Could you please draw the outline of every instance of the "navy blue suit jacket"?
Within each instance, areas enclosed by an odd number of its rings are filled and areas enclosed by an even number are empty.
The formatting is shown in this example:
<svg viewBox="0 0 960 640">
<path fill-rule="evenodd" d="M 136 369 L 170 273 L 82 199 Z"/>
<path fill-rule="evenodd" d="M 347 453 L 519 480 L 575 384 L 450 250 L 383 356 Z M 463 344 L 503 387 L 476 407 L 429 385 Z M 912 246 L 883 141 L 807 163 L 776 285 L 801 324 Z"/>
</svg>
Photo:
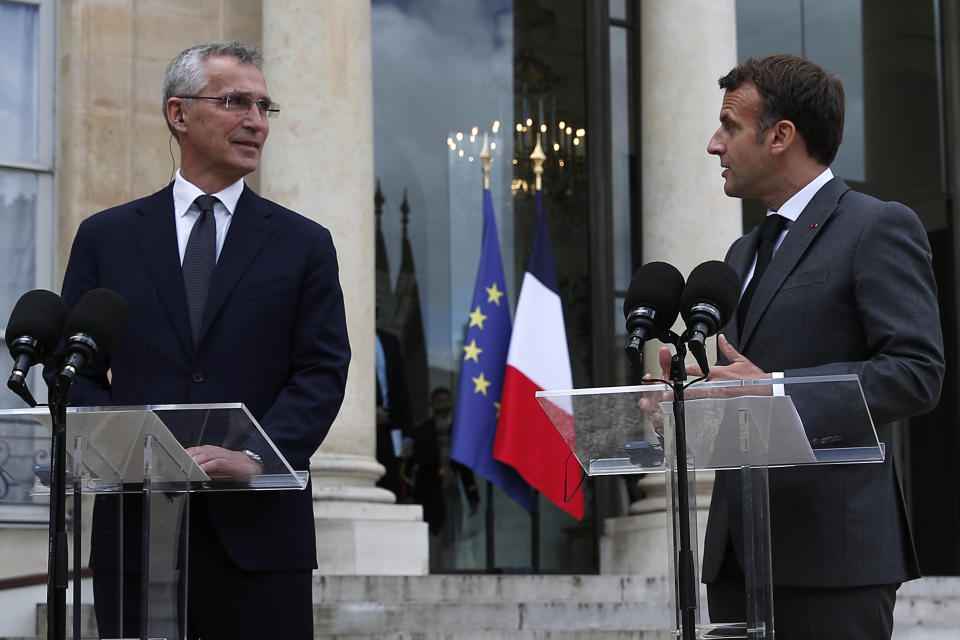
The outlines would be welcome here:
<svg viewBox="0 0 960 640">
<path fill-rule="evenodd" d="M 212 278 L 197 348 L 192 343 L 177 243 L 171 185 L 152 195 L 86 218 L 77 232 L 64 280 L 63 298 L 71 307 L 91 288 L 104 287 L 117 291 L 129 304 L 131 320 L 110 357 L 86 369 L 74 387 L 70 403 L 75 406 L 114 406 L 179 403 L 243 402 L 294 469 L 304 470 L 330 428 L 342 402 L 350 354 L 336 255 L 330 233 L 323 227 L 244 188 Z M 311 490 L 303 491 L 221 493 L 205 495 L 203 499 L 225 550 L 240 567 L 250 570 L 315 569 L 316 552 Z M 90 565 L 97 562 L 96 547 Z"/>
</svg>

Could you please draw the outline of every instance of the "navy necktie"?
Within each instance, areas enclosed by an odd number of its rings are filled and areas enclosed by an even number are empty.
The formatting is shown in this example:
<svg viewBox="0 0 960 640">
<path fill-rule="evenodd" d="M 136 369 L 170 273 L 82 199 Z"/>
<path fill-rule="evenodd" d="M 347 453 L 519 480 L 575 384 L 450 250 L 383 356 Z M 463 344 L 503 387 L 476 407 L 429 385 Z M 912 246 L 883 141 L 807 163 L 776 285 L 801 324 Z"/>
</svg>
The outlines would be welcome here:
<svg viewBox="0 0 960 640">
<path fill-rule="evenodd" d="M 788 220 L 779 214 L 771 214 L 766 216 L 760 227 L 760 239 L 757 252 L 757 260 L 753 275 L 740 300 L 738 307 L 738 321 L 741 332 L 744 326 L 744 321 L 751 301 L 759 282 L 770 262 L 778 239 Z"/>
<path fill-rule="evenodd" d="M 182 268 L 188 311 L 194 345 L 197 344 L 212 273 L 216 262 L 216 221 L 213 210 L 216 197 L 208 195 L 200 195 L 194 201 L 201 212 L 191 231 L 185 251 Z"/>
</svg>

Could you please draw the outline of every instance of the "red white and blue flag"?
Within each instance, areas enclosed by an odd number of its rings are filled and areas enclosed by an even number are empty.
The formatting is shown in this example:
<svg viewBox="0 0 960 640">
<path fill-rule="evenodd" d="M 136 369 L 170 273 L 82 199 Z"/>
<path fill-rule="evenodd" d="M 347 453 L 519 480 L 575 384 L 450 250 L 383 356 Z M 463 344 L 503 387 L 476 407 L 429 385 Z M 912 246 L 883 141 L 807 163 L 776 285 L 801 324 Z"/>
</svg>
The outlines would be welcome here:
<svg viewBox="0 0 960 640">
<path fill-rule="evenodd" d="M 493 453 L 495 458 L 515 468 L 526 481 L 556 505 L 577 519 L 583 518 L 584 507 L 582 492 L 576 490 L 581 476 L 580 468 L 560 430 L 570 439 L 573 432 L 573 417 L 569 406 L 551 407 L 551 413 L 557 426 L 549 419 L 535 397 L 536 391 L 570 389 L 573 385 L 561 300 L 557 291 L 557 283 L 548 227 L 543 208 L 542 191 L 536 193 L 536 227 L 532 252 L 521 286 L 507 358 L 500 413 Z"/>
</svg>

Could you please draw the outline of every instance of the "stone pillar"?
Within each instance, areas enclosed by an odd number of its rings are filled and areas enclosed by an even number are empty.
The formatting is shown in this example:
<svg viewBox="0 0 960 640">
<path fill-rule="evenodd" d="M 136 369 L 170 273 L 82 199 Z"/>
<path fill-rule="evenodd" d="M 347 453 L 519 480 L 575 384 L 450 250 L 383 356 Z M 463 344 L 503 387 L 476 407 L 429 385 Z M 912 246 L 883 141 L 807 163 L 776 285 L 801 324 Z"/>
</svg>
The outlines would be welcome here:
<svg viewBox="0 0 960 640">
<path fill-rule="evenodd" d="M 719 125 L 718 119 L 723 93 L 718 87 L 717 80 L 736 64 L 735 0 L 692 0 L 680 3 L 669 0 L 654 0 L 642 3 L 641 30 L 642 98 L 643 246 L 644 261 L 663 260 L 676 265 L 685 278 L 697 264 L 709 259 L 722 259 L 731 242 L 741 234 L 740 201 L 724 195 L 719 159 L 706 153 L 708 141 Z"/>
<path fill-rule="evenodd" d="M 716 81 L 736 64 L 735 0 L 651 0 L 641 3 L 640 36 L 643 85 L 641 91 L 642 161 L 643 262 L 662 260 L 677 266 L 685 278 L 695 266 L 706 260 L 722 259 L 731 242 L 741 234 L 741 202 L 724 195 L 719 160 L 706 152 L 707 143 L 717 127 L 722 94 Z M 664 477 L 653 473 L 640 480 L 648 497 L 630 506 L 631 516 L 606 521 L 601 546 L 601 573 L 636 573 L 660 576 L 667 568 L 665 557 L 657 557 L 656 549 L 667 551 L 668 533 L 664 507 Z M 713 473 L 698 473 L 696 483 L 699 538 L 701 547 Z M 651 342 L 645 355 L 648 370 L 659 372 L 657 356 L 660 343 Z"/>
<path fill-rule="evenodd" d="M 375 434 L 374 337 L 375 331 L 373 123 L 370 2 L 353 0 L 263 0 L 263 44 L 266 61 L 265 73 L 271 97 L 282 105 L 281 116 L 273 122 L 260 168 L 262 194 L 330 228 L 337 249 L 352 352 L 345 401 L 329 435 L 311 463 L 320 570 L 323 574 L 424 574 L 428 567 L 427 528 L 419 505 L 395 505 L 393 493 L 373 486 L 384 470 L 375 460 Z"/>
</svg>

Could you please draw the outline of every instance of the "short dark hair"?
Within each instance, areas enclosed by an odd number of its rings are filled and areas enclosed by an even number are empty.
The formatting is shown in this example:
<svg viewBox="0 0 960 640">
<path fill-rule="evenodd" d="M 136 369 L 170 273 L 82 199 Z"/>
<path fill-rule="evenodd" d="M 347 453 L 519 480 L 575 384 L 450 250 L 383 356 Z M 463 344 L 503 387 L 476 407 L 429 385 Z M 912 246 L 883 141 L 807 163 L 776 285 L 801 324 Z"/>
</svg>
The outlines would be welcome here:
<svg viewBox="0 0 960 640">
<path fill-rule="evenodd" d="M 777 54 L 758 59 L 750 58 L 733 69 L 719 80 L 720 89 L 734 90 L 746 83 L 751 83 L 756 87 L 763 104 L 757 125 L 757 135 L 760 139 L 772 125 L 781 120 L 790 120 L 802 137 L 811 156 L 824 165 L 830 165 L 835 158 L 843 136 L 845 99 L 843 87 L 839 78 L 806 59 L 789 54 Z"/>
<path fill-rule="evenodd" d="M 210 83 L 206 73 L 205 63 L 208 58 L 222 55 L 235 57 L 241 62 L 253 65 L 262 72 L 263 58 L 260 48 L 237 41 L 214 42 L 193 46 L 183 51 L 175 57 L 167 67 L 162 83 L 162 111 L 168 127 L 176 138 L 177 134 L 167 119 L 166 114 L 166 105 L 169 98 L 181 95 L 196 95 Z"/>
</svg>

